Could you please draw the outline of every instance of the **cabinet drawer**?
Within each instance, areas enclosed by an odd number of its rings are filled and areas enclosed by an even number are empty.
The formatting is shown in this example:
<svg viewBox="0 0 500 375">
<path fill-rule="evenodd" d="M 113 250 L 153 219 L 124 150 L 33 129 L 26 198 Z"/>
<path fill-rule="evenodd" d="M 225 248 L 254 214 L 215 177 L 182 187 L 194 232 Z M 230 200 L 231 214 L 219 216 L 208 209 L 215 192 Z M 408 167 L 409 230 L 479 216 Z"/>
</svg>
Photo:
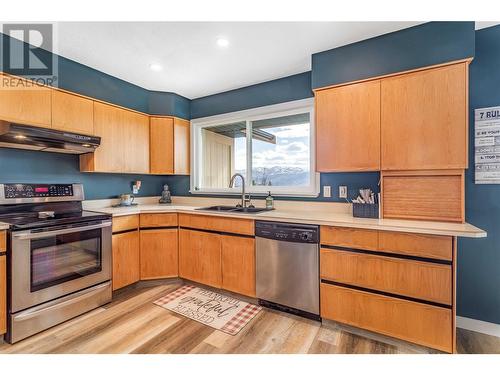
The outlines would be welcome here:
<svg viewBox="0 0 500 375">
<path fill-rule="evenodd" d="M 134 215 L 130 215 L 115 217 L 113 217 L 112 222 L 112 231 L 115 232 L 119 232 L 127 230 L 137 229 L 139 226 L 139 215 L 135 214 Z"/>
<path fill-rule="evenodd" d="M 404 300 L 321 283 L 321 316 L 325 318 L 376 332 L 451 353 L 453 349 L 452 342 L 453 338 L 452 331 L 452 310 Z"/>
<path fill-rule="evenodd" d="M 320 243 L 326 245 L 335 246 L 358 249 L 373 250 L 378 249 L 378 232 L 374 230 L 368 230 L 353 228 L 332 227 L 326 226 L 321 226 L 320 231 Z"/>
<path fill-rule="evenodd" d="M 153 227 L 175 227 L 178 225 L 177 214 L 175 213 L 157 213 L 153 214 L 140 214 L 140 228 Z"/>
<path fill-rule="evenodd" d="M 179 214 L 179 226 L 184 227 L 197 229 L 210 230 L 214 231 L 247 235 L 254 235 L 254 221 L 247 219 L 223 217 L 219 217 L 203 215 Z"/>
<path fill-rule="evenodd" d="M 403 254 L 415 256 L 439 259 L 448 260 L 452 261 L 452 237 L 446 236 L 427 235 L 406 233 L 388 232 L 381 231 L 379 234 L 379 250 L 385 252 Z"/>
<path fill-rule="evenodd" d="M 452 296 L 451 288 L 452 274 L 451 266 L 439 264 L 373 255 L 327 249 L 321 249 L 321 278 L 341 283 L 429 301 L 450 305 Z"/>
<path fill-rule="evenodd" d="M 5 252 L 6 250 L 6 231 L 0 231 L 0 253 Z"/>
</svg>

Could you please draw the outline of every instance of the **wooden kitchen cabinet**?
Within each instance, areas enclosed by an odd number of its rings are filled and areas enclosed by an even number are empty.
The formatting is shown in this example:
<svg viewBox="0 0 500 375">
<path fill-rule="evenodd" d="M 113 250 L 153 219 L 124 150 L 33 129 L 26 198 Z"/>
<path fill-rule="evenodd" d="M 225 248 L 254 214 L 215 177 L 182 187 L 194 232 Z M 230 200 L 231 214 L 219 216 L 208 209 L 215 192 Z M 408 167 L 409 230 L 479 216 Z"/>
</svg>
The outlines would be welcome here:
<svg viewBox="0 0 500 375">
<path fill-rule="evenodd" d="M 386 78 L 381 81 L 381 170 L 387 170 L 467 169 L 468 115 L 468 63 L 466 62 Z"/>
<path fill-rule="evenodd" d="M 93 135 L 94 130 L 93 107 L 93 101 L 82 97 L 57 90 L 52 90 L 52 128 L 60 130 L 84 134 Z"/>
<path fill-rule="evenodd" d="M 255 264 L 255 238 L 226 235 L 222 235 L 221 238 L 222 253 L 221 257 L 222 261 L 222 289 L 234 292 L 251 297 L 255 297 L 256 293 Z"/>
<path fill-rule="evenodd" d="M 174 174 L 179 175 L 190 175 L 190 121 L 184 120 L 178 118 L 174 118 Z"/>
<path fill-rule="evenodd" d="M 222 283 L 221 260 L 221 237 L 219 234 L 193 230 L 179 229 L 179 277 L 187 279 L 217 288 L 221 288 Z"/>
<path fill-rule="evenodd" d="M 178 277 L 178 231 L 176 227 L 172 229 L 149 229 L 140 231 L 140 276 L 141 280 L 173 277 Z"/>
<path fill-rule="evenodd" d="M 46 87 L 36 85 L 31 82 L 21 78 L 0 74 L 0 120 L 3 120 L 27 125 L 51 128 L 51 89 Z"/>
<path fill-rule="evenodd" d="M 315 95 L 316 109 L 316 159 L 317 171 L 322 172 L 353 171 L 371 171 L 380 169 L 380 81 L 376 80 L 316 91 Z"/>
<path fill-rule="evenodd" d="M 149 173 L 149 120 L 148 116 L 106 104 L 94 102 L 94 135 L 101 137 L 101 145 L 92 153 L 85 154 L 80 156 L 80 171 L 91 172 L 139 173 Z"/>
<path fill-rule="evenodd" d="M 190 175 L 190 121 L 168 117 L 150 117 L 150 152 L 151 174 L 169 174 Z"/>
<path fill-rule="evenodd" d="M 439 264 L 408 259 L 402 259 L 376 255 L 356 253 L 357 252 L 321 248 L 320 255 L 321 259 L 320 264 L 321 278 L 342 284 L 355 286 L 418 299 L 448 305 L 452 305 L 452 266 L 445 264 Z"/>
<path fill-rule="evenodd" d="M 174 174 L 174 118 L 158 117 L 150 117 L 150 174 Z"/>
<path fill-rule="evenodd" d="M 113 234 L 112 238 L 113 272 L 113 290 L 119 289 L 123 287 L 139 281 L 140 277 L 140 239 L 138 230 L 131 231 L 117 234 Z"/>
<path fill-rule="evenodd" d="M 7 312 L 6 297 L 7 293 L 6 284 L 7 280 L 6 279 L 6 256 L 1 254 L 0 259 L 0 336 L 6 332 L 6 318 Z"/>
<path fill-rule="evenodd" d="M 452 310 L 445 308 L 373 293 L 351 289 L 339 286 L 321 283 L 321 317 L 331 319 L 346 324 L 351 325 L 401 339 L 447 352 L 453 352 L 452 315 Z"/>
</svg>

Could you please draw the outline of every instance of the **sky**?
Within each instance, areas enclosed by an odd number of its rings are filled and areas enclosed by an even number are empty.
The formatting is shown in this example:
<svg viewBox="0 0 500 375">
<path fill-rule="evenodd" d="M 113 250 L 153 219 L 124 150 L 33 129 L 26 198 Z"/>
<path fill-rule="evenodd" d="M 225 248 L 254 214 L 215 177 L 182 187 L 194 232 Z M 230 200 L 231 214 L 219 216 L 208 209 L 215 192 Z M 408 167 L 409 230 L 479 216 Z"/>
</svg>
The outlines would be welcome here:
<svg viewBox="0 0 500 375">
<path fill-rule="evenodd" d="M 254 139 L 252 143 L 253 151 L 253 168 L 278 166 L 283 167 L 298 167 L 308 171 L 310 163 L 310 128 L 309 123 L 297 125 L 283 126 L 272 128 L 267 128 L 265 131 L 275 135 L 277 140 L 277 144 L 272 144 Z M 246 169 L 246 138 L 237 138 L 235 141 L 235 169 L 238 170 Z"/>
</svg>

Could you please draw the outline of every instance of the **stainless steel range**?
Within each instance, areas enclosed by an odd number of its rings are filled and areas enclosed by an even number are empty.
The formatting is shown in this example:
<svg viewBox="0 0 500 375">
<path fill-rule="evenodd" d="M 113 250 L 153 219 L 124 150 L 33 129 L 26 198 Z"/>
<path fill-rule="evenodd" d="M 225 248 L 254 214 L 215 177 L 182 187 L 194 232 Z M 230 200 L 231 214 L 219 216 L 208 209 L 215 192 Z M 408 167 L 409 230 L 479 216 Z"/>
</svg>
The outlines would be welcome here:
<svg viewBox="0 0 500 375">
<path fill-rule="evenodd" d="M 0 221 L 10 224 L 8 240 L 8 329 L 6 337 L 8 342 L 13 343 L 109 302 L 112 294 L 111 283 L 111 215 L 82 211 L 82 203 L 84 196 L 82 184 L 0 184 Z"/>
</svg>

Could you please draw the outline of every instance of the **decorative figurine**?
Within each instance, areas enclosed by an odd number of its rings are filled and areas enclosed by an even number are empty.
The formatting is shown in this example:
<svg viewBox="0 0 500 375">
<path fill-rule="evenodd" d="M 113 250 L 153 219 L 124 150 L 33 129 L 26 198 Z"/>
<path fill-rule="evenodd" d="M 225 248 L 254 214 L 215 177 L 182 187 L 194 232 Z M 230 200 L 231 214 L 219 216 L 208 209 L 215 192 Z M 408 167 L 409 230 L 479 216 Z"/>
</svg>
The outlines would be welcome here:
<svg viewBox="0 0 500 375">
<path fill-rule="evenodd" d="M 160 204 L 167 204 L 172 202 L 171 198 L 171 194 L 169 190 L 169 186 L 165 184 L 163 187 L 163 189 L 161 197 L 159 201 Z"/>
</svg>

